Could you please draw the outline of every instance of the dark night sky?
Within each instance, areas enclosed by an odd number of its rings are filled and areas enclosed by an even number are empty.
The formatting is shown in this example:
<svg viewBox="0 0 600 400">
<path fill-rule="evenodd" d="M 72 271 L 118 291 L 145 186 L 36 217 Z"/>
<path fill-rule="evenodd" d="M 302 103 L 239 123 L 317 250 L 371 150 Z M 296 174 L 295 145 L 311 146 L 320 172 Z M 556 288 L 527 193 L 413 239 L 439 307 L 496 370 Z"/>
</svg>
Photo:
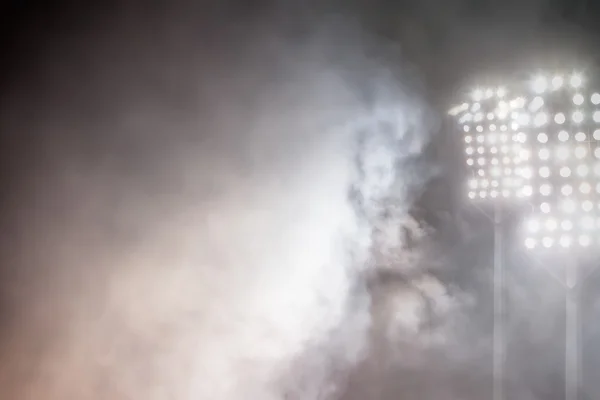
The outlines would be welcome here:
<svg viewBox="0 0 600 400">
<path fill-rule="evenodd" d="M 35 197 L 33 209 L 39 203 L 53 203 L 38 216 L 26 214 L 30 209 L 20 201 L 30 195 L 30 187 L 44 186 L 43 171 L 61 163 L 48 155 L 63 151 L 73 157 L 73 165 L 88 165 L 114 150 L 104 128 L 124 116 L 118 113 L 128 99 L 110 97 L 116 83 L 104 85 L 107 76 L 125 80 L 120 57 L 135 59 L 138 51 L 149 72 L 141 72 L 122 85 L 157 86 L 152 79 L 152 63 L 163 65 L 161 57 L 179 52 L 174 42 L 157 45 L 157 54 L 146 55 L 148 35 L 159 34 L 165 24 L 180 20 L 193 21 L 192 35 L 200 44 L 183 43 L 184 52 L 173 59 L 191 61 L 190 48 L 205 56 L 233 60 L 246 49 L 235 41 L 256 35 L 269 21 L 292 42 L 302 42 L 313 30 L 315 20 L 328 20 L 327 27 L 335 33 L 336 22 L 344 20 L 362 28 L 360 38 L 372 44 L 370 56 L 398 75 L 416 100 L 423 98 L 431 115 L 431 139 L 423 156 L 411 164 L 427 183 L 412 195 L 418 198 L 414 214 L 432 229 L 433 250 L 421 262 L 453 292 L 472 300 L 453 317 L 460 326 L 451 356 L 438 358 L 415 369 L 400 362 L 378 370 L 378 350 L 386 356 L 390 348 L 379 348 L 349 374 L 344 400 L 406 399 L 443 400 L 488 398 L 486 378 L 478 375 L 490 360 L 472 350 L 490 337 L 490 265 L 492 230 L 486 218 L 465 206 L 459 183 L 463 180 L 462 151 L 444 114 L 451 101 L 477 80 L 544 68 L 585 66 L 586 71 L 596 71 L 600 60 L 600 2 L 588 0 L 368 0 L 291 1 L 203 1 L 181 14 L 166 2 L 147 2 L 143 5 L 116 1 L 51 3 L 26 1 L 4 2 L 0 6 L 0 44 L 2 51 L 0 82 L 0 178 L 2 182 L 0 220 L 3 226 L 1 251 L 0 326 L 10 326 L 23 305 L 12 297 L 14 275 L 38 287 L 36 258 L 24 267 L 13 260 L 31 249 L 20 228 L 23 219 L 44 225 L 71 213 L 70 201 L 54 208 L 55 197 Z M 516 251 L 509 251 L 509 276 L 515 283 L 509 302 L 514 318 L 510 335 L 515 339 L 507 354 L 514 400 L 562 399 L 562 387 L 561 310 L 547 311 L 557 304 L 556 286 L 540 283 L 539 271 L 523 268 L 526 263 Z M 115 155 L 115 169 L 126 178 L 151 182 L 155 169 L 146 165 L 160 164 L 157 148 L 171 148 L 168 141 L 159 139 L 140 150 L 136 143 L 119 144 L 116 153 L 135 149 L 125 162 Z M 186 79 L 174 77 L 173 91 L 185 92 L 183 101 L 162 85 L 160 95 L 177 97 L 181 103 L 169 110 L 169 119 L 188 114 Z M 599 276 L 589 280 L 587 317 L 591 321 L 598 319 L 595 290 Z M 220 74 L 196 59 L 189 62 L 206 81 Z M 592 372 L 600 363 L 600 351 L 591 345 L 584 362 Z M 86 60 L 74 70 L 61 70 L 60 58 L 72 56 Z M 585 380 L 590 398 L 600 398 L 600 388 L 591 373 Z M 123 29 L 124 24 L 137 20 L 151 21 L 149 30 Z M 591 343 L 599 337 L 600 329 L 591 322 L 584 329 Z M 8 379 L 2 371 L 4 346 L 0 346 L 0 399 Z M 97 94 L 92 104 L 103 111 L 86 109 L 86 90 Z M 7 390 L 7 399 L 25 400 L 24 392 Z M 50 267 L 41 274 L 63 289 Z M 63 129 L 63 133 L 39 128 L 48 121 Z M 112 37 L 113 31 L 130 33 L 122 47 L 118 36 Z M 238 149 L 244 144 L 225 142 L 214 145 Z M 102 195 L 107 204 L 119 204 L 120 198 Z M 262 83 L 259 78 L 246 86 L 250 92 Z M 148 108 L 161 114 L 161 107 L 148 100 Z M 50 80 L 56 70 L 65 85 Z M 353 46 L 334 35 L 341 48 Z M 176 73 L 187 76 L 191 70 L 174 68 Z M 68 117 L 53 119 L 55 109 Z M 29 324 L 22 335 L 34 337 Z M 264 80 L 286 80 L 271 74 Z M 440 394 L 431 387 L 450 388 Z M 78 395 L 82 399 L 112 398 Z M 70 247 L 64 238 L 57 247 Z M 157 116 L 156 131 L 164 127 Z M 87 81 L 98 71 L 101 78 Z M 120 19 L 122 15 L 134 15 L 133 19 Z M 81 126 L 92 127 L 81 135 Z M 204 116 L 202 106 L 193 109 Z M 241 165 L 248 160 L 233 160 Z"/>
</svg>

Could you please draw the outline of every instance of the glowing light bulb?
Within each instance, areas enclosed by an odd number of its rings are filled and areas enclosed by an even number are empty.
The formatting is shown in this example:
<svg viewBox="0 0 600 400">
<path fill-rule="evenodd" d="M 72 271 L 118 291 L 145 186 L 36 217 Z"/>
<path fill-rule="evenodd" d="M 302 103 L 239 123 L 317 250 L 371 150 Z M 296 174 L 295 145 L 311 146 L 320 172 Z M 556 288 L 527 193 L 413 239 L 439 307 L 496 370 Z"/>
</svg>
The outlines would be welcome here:
<svg viewBox="0 0 600 400">
<path fill-rule="evenodd" d="M 583 81 L 581 75 L 577 74 L 573 74 L 570 79 L 570 85 L 574 88 L 578 88 L 582 86 Z"/>
<path fill-rule="evenodd" d="M 558 136 L 559 141 L 564 142 L 566 142 L 569 138 L 569 134 L 567 131 L 563 130 L 559 132 L 557 136 Z"/>
<path fill-rule="evenodd" d="M 560 239 L 560 245 L 565 248 L 566 248 L 570 247 L 572 243 L 572 239 L 568 236 L 563 235 Z"/>
<path fill-rule="evenodd" d="M 539 76 L 534 79 L 532 83 L 532 87 L 533 91 L 539 94 L 540 94 L 544 93 L 547 89 L 547 82 L 546 78 L 542 76 Z"/>
<path fill-rule="evenodd" d="M 554 76 L 552 80 L 552 86 L 555 90 L 560 88 L 564 84 L 564 80 L 562 76 Z"/>
</svg>

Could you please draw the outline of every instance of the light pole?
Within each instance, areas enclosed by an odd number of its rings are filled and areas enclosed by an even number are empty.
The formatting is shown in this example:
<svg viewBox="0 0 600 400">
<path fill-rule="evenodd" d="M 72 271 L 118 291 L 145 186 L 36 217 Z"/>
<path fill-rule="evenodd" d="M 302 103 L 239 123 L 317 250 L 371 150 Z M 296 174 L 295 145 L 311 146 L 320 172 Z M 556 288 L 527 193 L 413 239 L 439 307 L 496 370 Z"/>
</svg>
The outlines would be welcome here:
<svg viewBox="0 0 600 400">
<path fill-rule="evenodd" d="M 504 276 L 503 260 L 504 244 L 504 230 L 503 221 L 506 203 L 510 203 L 517 197 L 521 197 L 524 180 L 519 172 L 530 155 L 524 148 L 527 138 L 520 128 L 517 118 L 518 111 L 524 107 L 526 101 L 522 98 L 510 98 L 506 89 L 501 87 L 474 90 L 468 100 L 450 110 L 450 114 L 455 116 L 463 134 L 465 158 L 470 177 L 468 183 L 467 197 L 493 222 L 494 230 L 493 286 L 493 400 L 504 400 L 504 366 L 505 356 L 504 329 L 504 300 L 503 296 Z M 488 213 L 490 204 L 492 208 L 492 217 Z"/>
<path fill-rule="evenodd" d="M 580 384 L 580 318 L 579 302 L 581 282 L 579 260 L 590 249 L 600 244 L 600 154 L 600 94 L 587 90 L 584 78 L 577 73 L 568 75 L 538 76 L 526 87 L 526 104 L 519 116 L 520 122 L 530 139 L 531 170 L 522 171 L 530 182 L 523 187 L 535 211 L 528 218 L 525 224 L 526 236 L 524 240 L 525 247 L 540 256 L 539 250 L 556 260 L 562 260 L 566 267 L 564 285 L 566 289 L 565 376 L 565 400 L 578 400 Z"/>
</svg>

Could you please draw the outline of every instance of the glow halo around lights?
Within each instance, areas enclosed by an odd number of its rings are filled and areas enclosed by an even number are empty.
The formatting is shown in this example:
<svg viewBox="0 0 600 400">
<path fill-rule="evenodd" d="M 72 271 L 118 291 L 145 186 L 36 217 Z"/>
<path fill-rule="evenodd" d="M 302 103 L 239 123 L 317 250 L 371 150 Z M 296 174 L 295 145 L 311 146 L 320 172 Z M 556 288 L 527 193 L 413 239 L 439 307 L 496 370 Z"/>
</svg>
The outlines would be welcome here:
<svg viewBox="0 0 600 400">
<path fill-rule="evenodd" d="M 585 81 L 580 74 L 564 75 L 547 74 L 534 77 L 528 81 L 522 92 L 515 96 L 514 85 L 506 85 L 512 89 L 480 87 L 471 93 L 469 100 L 456 107 L 457 113 L 453 114 L 464 131 L 464 157 L 471 176 L 465 192 L 470 201 L 489 202 L 501 201 L 515 203 L 516 197 L 523 198 L 520 204 L 532 204 L 534 212 L 530 216 L 537 220 L 537 229 L 532 230 L 529 224 L 526 230 L 525 246 L 532 249 L 541 247 L 548 249 L 555 247 L 567 249 L 589 246 L 600 242 L 600 93 L 587 90 Z"/>
</svg>

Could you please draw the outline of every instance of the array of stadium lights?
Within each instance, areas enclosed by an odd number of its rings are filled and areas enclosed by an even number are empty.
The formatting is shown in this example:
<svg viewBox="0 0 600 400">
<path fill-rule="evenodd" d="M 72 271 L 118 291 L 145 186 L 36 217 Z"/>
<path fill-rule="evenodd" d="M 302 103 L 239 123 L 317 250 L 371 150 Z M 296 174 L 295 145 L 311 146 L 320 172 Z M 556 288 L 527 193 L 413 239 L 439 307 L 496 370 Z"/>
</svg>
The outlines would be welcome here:
<svg viewBox="0 0 600 400">
<path fill-rule="evenodd" d="M 523 183 L 520 170 L 522 161 L 527 159 L 530 154 L 522 148 L 527 139 L 525 133 L 519 131 L 519 125 L 514 117 L 515 111 L 524 106 L 524 98 L 507 100 L 507 90 L 501 87 L 476 90 L 472 95 L 470 100 L 450 111 L 456 116 L 464 134 L 466 163 L 473 176 L 468 182 L 469 188 L 468 194 L 471 199 L 508 198 L 517 195 Z"/>
<path fill-rule="evenodd" d="M 473 200 L 516 197 L 526 199 L 535 208 L 525 224 L 526 237 L 523 242 L 527 248 L 544 248 L 600 245 L 600 93 L 587 90 L 583 76 L 577 74 L 570 75 L 538 76 L 530 81 L 512 98 L 504 88 L 474 90 L 469 100 L 451 110 L 450 114 L 456 117 L 463 132 L 467 166 L 471 174 L 468 184 L 468 197 Z"/>
<path fill-rule="evenodd" d="M 535 210 L 525 223 L 525 247 L 530 248 L 551 248 L 556 246 L 569 248 L 575 245 L 587 247 L 600 242 L 600 94 L 587 90 L 583 77 L 574 73 L 570 76 L 538 77 L 526 89 L 526 111 L 521 125 L 527 128 L 532 154 L 529 164 L 530 173 L 529 182 L 522 188 L 530 198 Z"/>
</svg>

